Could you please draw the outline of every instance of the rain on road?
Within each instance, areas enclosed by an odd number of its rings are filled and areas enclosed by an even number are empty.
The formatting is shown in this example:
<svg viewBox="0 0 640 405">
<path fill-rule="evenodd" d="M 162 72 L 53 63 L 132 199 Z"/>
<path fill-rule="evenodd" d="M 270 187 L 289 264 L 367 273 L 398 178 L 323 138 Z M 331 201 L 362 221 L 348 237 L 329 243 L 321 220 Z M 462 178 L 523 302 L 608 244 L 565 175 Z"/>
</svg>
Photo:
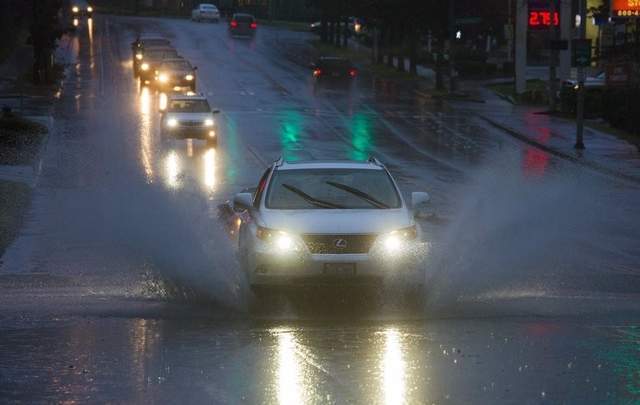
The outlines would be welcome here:
<svg viewBox="0 0 640 405">
<path fill-rule="evenodd" d="M 405 83 L 374 79 L 365 72 L 350 89 L 314 86 L 306 68 L 312 57 L 307 34 L 262 26 L 255 41 L 231 40 L 224 25 L 196 24 L 182 20 L 98 16 L 81 27 L 69 43 L 65 87 L 54 114 L 55 130 L 47 144 L 33 204 L 23 232 L 0 262 L 0 398 L 4 401 L 283 403 L 631 403 L 640 399 L 640 314 L 638 306 L 640 195 L 638 187 L 573 165 L 496 132 L 475 117 L 472 103 L 443 104 L 425 97 Z M 433 195 L 434 217 L 423 224 L 432 247 L 424 303 L 405 303 L 393 288 L 356 299 L 346 291 L 326 296 L 279 297 L 267 308 L 255 309 L 238 272 L 233 242 L 218 219 L 218 207 L 238 191 L 254 186 L 267 164 L 282 155 L 287 159 L 364 159 L 373 154 L 387 164 L 405 192 L 424 190 Z M 212 149 L 196 141 L 159 142 L 158 97 L 133 79 L 129 45 L 138 31 L 157 32 L 169 37 L 180 53 L 198 67 L 199 89 L 221 113 L 220 145 Z"/>
</svg>

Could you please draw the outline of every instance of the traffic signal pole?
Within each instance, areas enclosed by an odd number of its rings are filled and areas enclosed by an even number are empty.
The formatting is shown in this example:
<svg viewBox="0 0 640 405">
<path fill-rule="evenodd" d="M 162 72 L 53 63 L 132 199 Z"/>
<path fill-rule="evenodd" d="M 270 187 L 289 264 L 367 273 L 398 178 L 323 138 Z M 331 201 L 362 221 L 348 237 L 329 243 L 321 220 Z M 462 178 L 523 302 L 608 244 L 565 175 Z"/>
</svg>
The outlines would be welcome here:
<svg viewBox="0 0 640 405">
<path fill-rule="evenodd" d="M 515 40 L 515 86 L 516 94 L 521 95 L 526 91 L 527 49 L 528 10 L 528 0 L 516 0 L 516 7 Z"/>
<path fill-rule="evenodd" d="M 576 131 L 576 138 L 575 149 L 584 151 L 585 147 L 583 136 L 584 132 L 584 120 L 585 98 L 585 69 L 583 64 L 578 63 L 577 69 L 578 79 L 577 110 L 577 115 L 576 120 L 577 124 Z M 579 36 L 581 40 L 585 40 L 586 36 L 586 0 L 579 0 L 579 13 L 580 17 Z"/>
</svg>

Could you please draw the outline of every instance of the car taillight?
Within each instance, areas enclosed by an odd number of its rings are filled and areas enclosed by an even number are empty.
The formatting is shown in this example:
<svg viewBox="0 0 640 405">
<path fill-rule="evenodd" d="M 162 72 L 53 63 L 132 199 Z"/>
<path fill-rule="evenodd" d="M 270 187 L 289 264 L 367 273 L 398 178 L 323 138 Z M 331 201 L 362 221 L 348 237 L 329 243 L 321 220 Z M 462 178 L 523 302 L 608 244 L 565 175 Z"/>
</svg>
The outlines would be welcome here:
<svg viewBox="0 0 640 405">
<path fill-rule="evenodd" d="M 322 75 L 322 70 L 318 68 L 313 71 L 313 73 L 314 77 L 318 77 Z"/>
<path fill-rule="evenodd" d="M 252 22 L 250 25 L 250 28 L 253 29 L 257 29 L 257 24 L 256 22 Z"/>
<path fill-rule="evenodd" d="M 349 71 L 349 75 L 352 77 L 356 77 L 357 75 L 357 70 L 355 69 L 350 69 Z"/>
<path fill-rule="evenodd" d="M 234 20 L 233 19 L 230 23 L 231 28 L 237 28 L 238 26 L 238 22 Z"/>
</svg>

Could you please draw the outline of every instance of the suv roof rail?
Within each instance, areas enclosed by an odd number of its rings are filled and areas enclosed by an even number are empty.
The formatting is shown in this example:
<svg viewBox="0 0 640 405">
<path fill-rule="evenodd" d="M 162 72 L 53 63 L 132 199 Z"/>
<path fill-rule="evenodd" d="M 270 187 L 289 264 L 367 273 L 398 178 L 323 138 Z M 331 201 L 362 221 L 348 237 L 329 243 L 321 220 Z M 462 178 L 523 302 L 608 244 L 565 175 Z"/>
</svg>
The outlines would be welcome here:
<svg viewBox="0 0 640 405">
<path fill-rule="evenodd" d="M 371 155 L 368 159 L 368 162 L 376 165 L 382 167 L 384 167 L 384 165 L 376 158 L 372 156 Z"/>
</svg>

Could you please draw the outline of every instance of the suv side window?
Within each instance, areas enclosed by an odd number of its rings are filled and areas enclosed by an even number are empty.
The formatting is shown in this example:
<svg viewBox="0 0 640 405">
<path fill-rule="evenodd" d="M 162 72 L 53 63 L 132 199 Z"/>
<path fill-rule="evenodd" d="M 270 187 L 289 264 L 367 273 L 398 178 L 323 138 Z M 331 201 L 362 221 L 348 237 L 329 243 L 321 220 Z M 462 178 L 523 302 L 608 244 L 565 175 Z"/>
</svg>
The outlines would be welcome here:
<svg viewBox="0 0 640 405">
<path fill-rule="evenodd" d="M 265 189 L 266 189 L 267 183 L 268 180 L 272 170 L 271 168 L 270 168 L 265 171 L 258 184 L 254 198 L 253 205 L 255 209 L 259 209 L 261 199 Z"/>
</svg>

